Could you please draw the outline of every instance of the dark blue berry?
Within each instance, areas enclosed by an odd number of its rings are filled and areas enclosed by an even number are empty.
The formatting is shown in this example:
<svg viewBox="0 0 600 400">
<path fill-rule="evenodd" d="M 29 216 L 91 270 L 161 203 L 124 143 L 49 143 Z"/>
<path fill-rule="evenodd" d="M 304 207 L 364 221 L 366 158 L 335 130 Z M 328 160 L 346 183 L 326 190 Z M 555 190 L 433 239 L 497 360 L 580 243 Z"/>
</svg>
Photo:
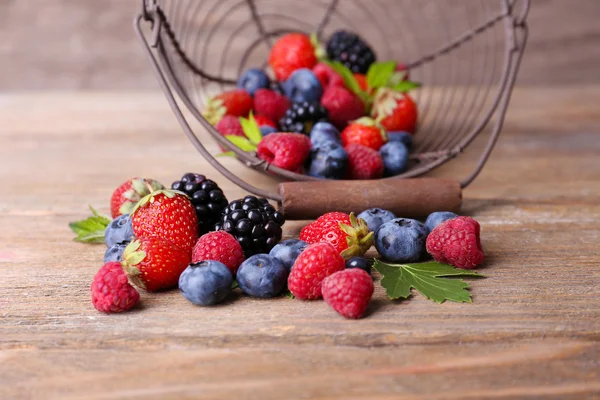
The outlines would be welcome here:
<svg viewBox="0 0 600 400">
<path fill-rule="evenodd" d="M 185 298 L 194 304 L 204 306 L 213 305 L 223 301 L 231 291 L 233 277 L 229 269 L 222 263 L 215 261 L 202 261 L 188 266 L 180 276 L 179 281 L 179 288 Z"/>
<path fill-rule="evenodd" d="M 425 253 L 425 247 L 428 231 L 424 224 L 413 219 L 397 218 L 383 224 L 376 233 L 375 245 L 378 252 L 385 260 L 393 262 L 416 262 L 420 260 Z"/>
<path fill-rule="evenodd" d="M 327 122 L 319 122 L 315 124 L 310 132 L 310 138 L 312 146 L 315 147 L 325 142 L 332 142 L 341 143 L 339 130 L 334 126 Z"/>
<path fill-rule="evenodd" d="M 270 80 L 264 71 L 257 69 L 249 69 L 240 76 L 237 83 L 237 87 L 246 90 L 249 94 L 253 96 L 256 90 L 263 88 L 268 88 L 270 84 Z"/>
<path fill-rule="evenodd" d="M 293 72 L 287 80 L 282 85 L 285 95 L 293 102 L 302 102 L 306 101 L 310 102 L 315 101 L 319 101 L 323 92 L 320 82 L 314 73 L 310 69 L 302 68 Z"/>
<path fill-rule="evenodd" d="M 413 143 L 413 137 L 410 133 L 403 131 L 391 131 L 389 132 L 388 133 L 388 141 L 391 142 L 395 142 L 395 141 L 403 143 L 409 151 L 412 147 Z"/>
<path fill-rule="evenodd" d="M 276 133 L 277 131 L 277 129 L 276 129 L 271 126 L 267 125 L 264 125 L 259 127 L 260 132 L 263 137 L 269 135 L 267 134 Z"/>
<path fill-rule="evenodd" d="M 129 241 L 123 241 L 125 242 L 120 242 L 113 245 L 107 249 L 104 255 L 104 263 L 112 262 L 117 260 L 117 262 L 122 260 L 122 255 L 126 246 L 129 244 Z"/>
<path fill-rule="evenodd" d="M 348 269 L 353 268 L 357 268 L 361 269 L 370 274 L 371 272 L 371 268 L 374 262 L 374 260 L 370 258 L 366 258 L 357 256 L 350 258 L 346 263 L 346 268 Z"/>
<path fill-rule="evenodd" d="M 374 232 L 377 232 L 381 225 L 394 219 L 398 218 L 390 211 L 379 208 L 371 208 L 360 213 L 356 218 L 362 218 L 367 224 L 370 230 Z"/>
<path fill-rule="evenodd" d="M 310 161 L 310 166 L 308 171 L 308 175 L 328 179 L 342 179 L 344 176 L 347 168 L 348 160 L 348 155 L 346 151 L 340 143 L 330 141 L 328 142 L 322 142 L 311 150 Z"/>
<path fill-rule="evenodd" d="M 450 212 L 443 211 L 439 211 L 430 214 L 426 220 L 425 225 L 429 232 L 430 232 L 441 223 L 447 220 L 457 217 L 458 215 L 454 213 Z"/>
<path fill-rule="evenodd" d="M 288 275 L 288 269 L 276 258 L 267 254 L 257 254 L 245 260 L 240 266 L 236 276 L 239 287 L 246 294 L 254 297 L 265 298 L 273 297 L 279 294 L 286 284 Z"/>
<path fill-rule="evenodd" d="M 104 239 L 106 246 L 111 247 L 117 243 L 126 241 L 130 241 L 134 234 L 133 231 L 131 220 L 128 214 L 124 214 L 112 220 L 110 224 L 106 227 Z"/>
<path fill-rule="evenodd" d="M 384 176 L 393 176 L 398 175 L 405 171 L 408 163 L 408 158 L 409 152 L 405 145 L 400 142 L 397 141 L 393 142 L 389 142 L 382 146 L 379 151 L 384 165 Z"/>
<path fill-rule="evenodd" d="M 300 254 L 309 244 L 299 239 L 290 239 L 281 242 L 272 249 L 269 254 L 270 255 L 276 258 L 287 268 L 288 272 L 291 271 L 293 265 L 295 261 Z"/>
</svg>

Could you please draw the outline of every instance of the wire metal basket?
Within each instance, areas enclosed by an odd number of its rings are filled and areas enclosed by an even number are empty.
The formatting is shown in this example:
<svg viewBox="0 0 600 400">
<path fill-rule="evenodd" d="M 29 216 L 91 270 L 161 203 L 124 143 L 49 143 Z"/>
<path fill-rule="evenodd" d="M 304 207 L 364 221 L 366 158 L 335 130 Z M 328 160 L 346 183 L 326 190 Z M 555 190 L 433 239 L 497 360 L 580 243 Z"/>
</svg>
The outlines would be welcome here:
<svg viewBox="0 0 600 400">
<path fill-rule="evenodd" d="M 251 168 L 292 181 L 313 181 L 317 178 L 280 169 L 260 159 L 252 152 L 244 152 L 222 136 L 201 114 L 207 97 L 235 86 L 238 77 L 246 68 L 266 66 L 269 49 L 278 36 L 291 32 L 315 32 L 322 41 L 339 28 L 357 32 L 374 48 L 379 60 L 395 60 L 405 63 L 412 79 L 424 84 L 413 95 L 419 109 L 419 124 L 408 170 L 401 175 L 378 180 L 398 182 L 396 178 L 412 178 L 426 173 L 460 154 L 483 132 L 489 133 L 488 142 L 472 171 L 460 181 L 460 188 L 464 188 L 476 178 L 490 155 L 500 133 L 527 39 L 526 17 L 530 6 L 530 0 L 343 0 L 144 0 L 140 14 L 134 19 L 134 26 L 170 105 L 188 138 L 209 163 L 229 179 L 247 191 L 283 203 L 283 193 L 274 193 L 255 187 L 229 171 L 206 149 L 190 126 L 176 100 L 176 96 L 192 115 L 222 147 L 234 152 L 237 158 Z M 150 21 L 151 30 L 145 35 L 142 28 L 143 21 Z"/>
</svg>

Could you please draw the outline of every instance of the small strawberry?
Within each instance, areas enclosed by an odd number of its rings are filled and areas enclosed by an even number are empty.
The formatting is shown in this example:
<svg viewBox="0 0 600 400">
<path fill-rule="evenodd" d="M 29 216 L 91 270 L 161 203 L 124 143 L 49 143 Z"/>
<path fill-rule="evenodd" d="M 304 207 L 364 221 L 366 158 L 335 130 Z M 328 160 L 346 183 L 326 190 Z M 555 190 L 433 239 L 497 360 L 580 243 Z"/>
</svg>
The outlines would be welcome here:
<svg viewBox="0 0 600 400">
<path fill-rule="evenodd" d="M 372 117 L 377 119 L 387 131 L 405 131 L 411 133 L 415 132 L 418 116 L 418 111 L 415 102 L 406 94 L 395 91 L 389 88 L 381 88 L 377 91 L 371 112 Z"/>
<path fill-rule="evenodd" d="M 180 276 L 190 263 L 191 257 L 191 252 L 182 250 L 175 247 L 170 243 L 158 238 L 138 238 L 129 244 L 125 249 L 122 258 L 122 262 L 123 268 L 128 277 L 130 282 L 139 287 L 151 292 L 176 287 Z"/>
<path fill-rule="evenodd" d="M 277 81 L 285 81 L 296 69 L 305 68 L 311 69 L 317 62 L 317 58 L 315 54 L 315 49 L 308 35 L 300 33 L 290 33 L 279 38 L 272 48 L 270 53 L 268 62 L 274 73 Z"/>
<path fill-rule="evenodd" d="M 382 177 L 384 170 L 384 165 L 380 154 L 376 151 L 368 147 L 357 144 L 350 144 L 344 148 L 348 155 L 347 177 L 350 179 L 359 179 L 363 180 L 370 179 L 377 179 Z"/>
<path fill-rule="evenodd" d="M 350 121 L 358 119 L 365 115 L 365 106 L 361 99 L 353 93 L 348 90 L 344 87 L 340 86 L 330 85 L 325 91 L 321 99 L 321 104 L 327 109 L 330 121 L 339 129 L 343 129 Z"/>
<path fill-rule="evenodd" d="M 111 197 L 111 214 L 113 219 L 123 214 L 130 214 L 134 207 L 141 198 L 154 191 L 165 188 L 162 184 L 152 179 L 133 178 L 120 185 L 113 193 Z"/>
<path fill-rule="evenodd" d="M 346 259 L 356 256 L 362 256 L 370 248 L 373 243 L 373 232 L 370 231 L 366 223 L 363 219 L 357 219 L 352 212 L 350 215 L 342 212 L 331 212 L 323 215 L 312 223 L 306 226 L 301 230 L 299 238 L 309 244 L 321 242 L 328 242 Z"/>
<path fill-rule="evenodd" d="M 302 166 L 304 162 L 310 153 L 311 145 L 310 139 L 306 135 L 298 133 L 272 133 L 262 139 L 257 148 L 257 153 L 258 157 L 277 167 L 291 171 L 298 171 Z"/>
<path fill-rule="evenodd" d="M 301 300 L 314 300 L 322 297 L 322 282 L 328 276 L 345 268 L 345 262 L 343 258 L 331 244 L 327 243 L 315 243 L 307 247 L 297 258 L 288 277 L 288 288 L 295 297 Z"/>
<path fill-rule="evenodd" d="M 227 91 L 211 98 L 207 102 L 206 107 L 202 114 L 207 121 L 213 125 L 217 124 L 224 115 L 231 115 L 237 117 L 246 117 L 253 108 L 253 98 L 249 93 L 242 89 L 235 89 L 233 90 Z"/>
<path fill-rule="evenodd" d="M 342 78 L 332 67 L 325 63 L 318 63 L 313 67 L 312 71 L 320 82 L 323 89 L 326 90 L 330 86 L 335 86 L 346 87 Z"/>
<path fill-rule="evenodd" d="M 268 89 L 259 89 L 255 92 L 254 99 L 254 112 L 258 115 L 264 115 L 272 121 L 278 121 L 283 117 L 290 106 L 290 100 L 282 94 Z"/>
<path fill-rule="evenodd" d="M 276 129 L 277 125 L 270 118 L 265 115 L 257 114 L 259 115 L 254 115 L 255 120 L 258 126 L 261 127 L 265 126 L 269 126 Z"/>
<path fill-rule="evenodd" d="M 141 238 L 154 238 L 161 239 L 179 249 L 191 254 L 192 249 L 198 238 L 198 224 L 195 209 L 185 193 L 169 190 L 158 190 L 141 199 L 131 214 L 133 230 L 136 237 Z"/>
<path fill-rule="evenodd" d="M 373 280 L 369 274 L 363 270 L 356 268 L 352 268 L 337 272 L 325 278 L 322 284 L 322 294 L 325 302 L 341 315 L 346 318 L 353 319 L 357 319 L 363 316 L 366 311 L 374 290 Z"/>
<path fill-rule="evenodd" d="M 373 119 L 368 117 L 364 117 L 350 123 L 341 133 L 341 138 L 344 146 L 348 146 L 350 144 L 358 144 L 377 150 L 386 143 L 388 139 L 385 129 Z"/>
</svg>

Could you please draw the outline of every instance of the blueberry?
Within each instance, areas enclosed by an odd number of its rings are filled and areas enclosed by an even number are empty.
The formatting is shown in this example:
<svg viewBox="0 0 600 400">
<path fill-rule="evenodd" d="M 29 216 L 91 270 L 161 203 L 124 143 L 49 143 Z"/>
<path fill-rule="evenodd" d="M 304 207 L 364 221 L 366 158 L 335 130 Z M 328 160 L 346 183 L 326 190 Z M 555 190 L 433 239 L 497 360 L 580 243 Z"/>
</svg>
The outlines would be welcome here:
<svg viewBox="0 0 600 400">
<path fill-rule="evenodd" d="M 282 84 L 285 95 L 293 102 L 304 102 L 306 101 L 311 102 L 320 100 L 323 91 L 319 80 L 311 70 L 306 68 L 302 68 L 293 72 L 288 79 Z"/>
<path fill-rule="evenodd" d="M 308 171 L 308 175 L 322 178 L 333 179 L 340 179 L 344 177 L 348 162 L 348 154 L 341 144 L 334 142 L 324 142 L 315 147 L 311 150 L 310 161 L 310 166 Z"/>
<path fill-rule="evenodd" d="M 263 88 L 268 88 L 270 84 L 270 80 L 264 71 L 257 69 L 249 69 L 242 74 L 238 80 L 237 87 L 246 90 L 249 94 L 253 96 L 256 90 Z"/>
<path fill-rule="evenodd" d="M 117 243 L 125 241 L 130 241 L 132 236 L 134 235 L 131 220 L 128 214 L 124 214 L 112 220 L 112 222 L 106 227 L 104 240 L 106 245 L 110 247 Z"/>
<path fill-rule="evenodd" d="M 396 141 L 392 142 L 388 142 L 379 149 L 379 152 L 382 158 L 384 166 L 384 174 L 387 176 L 392 176 L 400 174 L 405 171 L 408 163 L 408 157 L 409 153 L 407 147 L 403 143 Z"/>
<path fill-rule="evenodd" d="M 398 218 L 390 211 L 379 208 L 371 208 L 360 213 L 357 217 L 363 219 L 367 224 L 370 230 L 374 232 L 378 231 L 381 225 L 394 219 Z"/>
<path fill-rule="evenodd" d="M 376 234 L 375 245 L 377 250 L 385 260 L 393 262 L 417 262 L 425 253 L 425 245 L 428 232 L 424 224 L 413 219 L 397 218 L 383 224 Z"/>
<path fill-rule="evenodd" d="M 454 213 L 445 211 L 439 211 L 430 214 L 427 218 L 425 224 L 429 232 L 430 232 L 441 223 L 447 220 L 457 217 L 458 215 Z"/>
<path fill-rule="evenodd" d="M 287 282 L 288 272 L 287 268 L 276 258 L 267 254 L 257 254 L 245 260 L 240 266 L 236 275 L 238 284 L 241 290 L 246 294 L 254 297 L 265 298 L 273 297 L 279 294 L 285 286 Z"/>
<path fill-rule="evenodd" d="M 233 277 L 229 269 L 222 263 L 215 261 L 201 261 L 201 262 L 190 264 L 179 277 L 179 288 L 185 298 L 196 305 L 206 306 L 216 304 L 224 300 L 231 291 Z"/>
<path fill-rule="evenodd" d="M 277 132 L 277 129 L 276 129 L 271 126 L 268 125 L 264 125 L 259 127 L 261 133 L 263 137 L 271 133 L 273 133 Z"/>
<path fill-rule="evenodd" d="M 310 132 L 310 139 L 313 147 L 318 145 L 324 142 L 332 142 L 341 143 L 339 130 L 334 126 L 327 122 L 319 122 L 315 124 Z"/>
<path fill-rule="evenodd" d="M 410 133 L 403 131 L 392 131 L 388 132 L 388 138 L 389 142 L 400 142 L 404 144 L 409 151 L 412 147 L 413 143 L 413 137 Z"/>
<path fill-rule="evenodd" d="M 348 269 L 353 268 L 357 268 L 361 269 L 370 274 L 371 272 L 371 265 L 372 267 L 374 261 L 373 259 L 355 256 L 355 257 L 350 258 L 346 263 L 346 268 Z"/>
<path fill-rule="evenodd" d="M 288 272 L 291 271 L 293 265 L 296 259 L 309 244 L 299 239 L 290 239 L 281 242 L 272 249 L 269 254 L 270 255 L 276 258 L 287 268 Z"/>
<path fill-rule="evenodd" d="M 129 241 L 125 241 L 116 243 L 109 247 L 106 251 L 104 255 L 104 263 L 116 261 L 121 261 L 123 252 L 125 248 L 129 243 Z"/>
</svg>

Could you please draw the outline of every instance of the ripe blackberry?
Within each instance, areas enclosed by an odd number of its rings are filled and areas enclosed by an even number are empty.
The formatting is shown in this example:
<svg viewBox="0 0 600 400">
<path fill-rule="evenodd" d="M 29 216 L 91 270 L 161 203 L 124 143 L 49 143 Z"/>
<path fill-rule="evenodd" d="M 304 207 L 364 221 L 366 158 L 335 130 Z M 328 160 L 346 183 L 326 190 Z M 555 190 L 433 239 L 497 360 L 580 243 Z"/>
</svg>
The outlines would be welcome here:
<svg viewBox="0 0 600 400">
<path fill-rule="evenodd" d="M 318 101 L 314 102 L 305 102 L 307 101 L 293 103 L 279 123 L 282 132 L 293 132 L 309 134 L 314 124 L 318 122 L 328 122 L 328 115 L 327 111 Z"/>
<path fill-rule="evenodd" d="M 279 213 L 266 199 L 253 196 L 247 196 L 242 199 L 233 201 L 224 209 L 220 220 L 215 226 L 215 230 L 223 230 L 233 235 L 241 245 L 246 259 L 254 254 L 267 253 L 280 241 L 282 235 L 282 231 L 281 227 L 285 221 L 283 214 Z"/>
<path fill-rule="evenodd" d="M 354 73 L 359 73 L 366 74 L 371 64 L 376 61 L 376 56 L 372 49 L 357 35 L 348 31 L 340 30 L 332 34 L 327 43 L 326 49 L 329 59 L 333 61 L 339 61 L 347 67 Z"/>
<path fill-rule="evenodd" d="M 186 173 L 181 179 L 172 183 L 171 188 L 185 193 L 189 196 L 191 201 L 195 208 L 198 219 L 198 225 L 199 235 L 202 235 L 210 231 L 214 230 L 214 225 L 219 221 L 222 211 L 227 206 L 228 201 L 223 192 L 215 182 L 207 178 L 203 175 L 192 173 Z"/>
</svg>

